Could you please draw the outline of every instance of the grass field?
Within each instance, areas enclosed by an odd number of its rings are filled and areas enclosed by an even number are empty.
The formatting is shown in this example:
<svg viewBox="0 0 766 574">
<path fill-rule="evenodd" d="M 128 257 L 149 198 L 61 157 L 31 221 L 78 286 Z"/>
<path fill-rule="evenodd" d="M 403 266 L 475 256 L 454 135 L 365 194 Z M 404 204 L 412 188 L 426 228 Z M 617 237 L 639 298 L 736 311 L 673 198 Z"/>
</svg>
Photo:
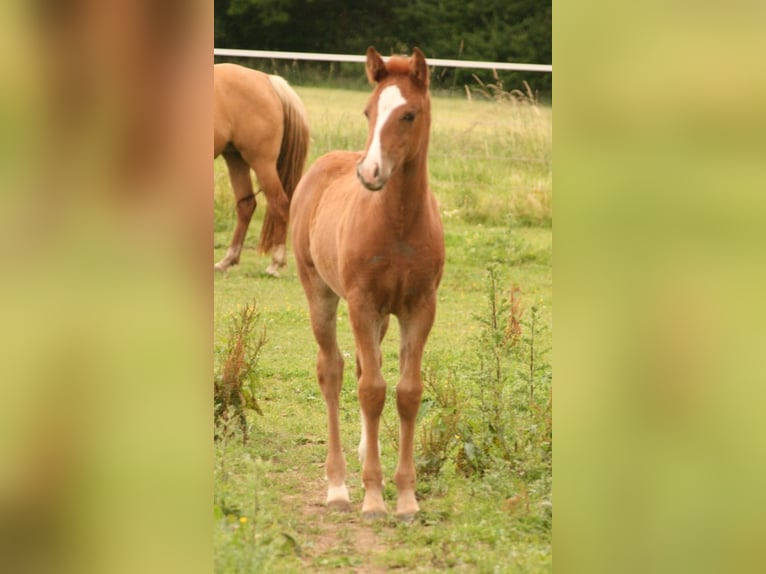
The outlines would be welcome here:
<svg viewBox="0 0 766 574">
<path fill-rule="evenodd" d="M 355 453 L 360 426 L 353 367 L 354 347 L 344 303 L 339 310 L 339 343 L 346 358 L 341 417 L 343 446 L 348 465 L 353 512 L 335 514 L 324 509 L 325 408 L 315 377 L 316 346 L 309 326 L 307 306 L 290 253 L 282 277 L 274 280 L 263 273 L 270 259 L 255 252 L 263 213 L 262 195 L 239 266 L 215 278 L 216 369 L 221 369 L 232 322 L 245 306 L 254 304 L 259 314 L 256 330 L 267 334 L 251 379 L 251 389 L 263 415 L 248 410 L 248 442 L 237 431 L 216 442 L 215 495 L 215 572 L 386 572 L 396 569 L 409 572 L 548 572 L 552 569 L 551 546 L 552 498 L 550 409 L 552 320 L 551 108 L 528 105 L 434 97 L 430 157 L 431 186 L 440 201 L 445 226 L 447 258 L 435 324 L 427 346 L 424 363 L 426 387 L 418 425 L 416 451 L 419 473 L 417 494 L 422 511 L 412 524 L 400 524 L 393 518 L 376 522 L 361 522 L 361 477 Z M 298 87 L 311 119 L 312 141 L 309 163 L 330 149 L 361 149 L 367 133 L 362 111 L 368 93 Z M 394 390 L 398 375 L 398 328 L 394 320 L 384 343 L 384 374 L 389 385 L 381 438 L 387 504 L 396 501 L 392 477 L 396 459 L 397 424 Z M 232 234 L 234 204 L 223 162 L 215 161 L 215 260 L 222 258 Z"/>
</svg>

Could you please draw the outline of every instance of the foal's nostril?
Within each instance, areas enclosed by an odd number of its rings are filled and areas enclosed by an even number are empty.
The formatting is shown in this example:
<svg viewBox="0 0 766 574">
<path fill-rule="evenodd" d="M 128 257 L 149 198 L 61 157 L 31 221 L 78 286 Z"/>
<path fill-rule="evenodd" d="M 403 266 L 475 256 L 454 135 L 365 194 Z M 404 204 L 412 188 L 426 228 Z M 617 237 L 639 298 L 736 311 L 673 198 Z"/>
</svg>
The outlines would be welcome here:
<svg viewBox="0 0 766 574">
<path fill-rule="evenodd" d="M 374 171 L 373 176 L 376 180 L 379 177 L 380 173 L 379 165 L 378 167 L 376 164 Z"/>
</svg>

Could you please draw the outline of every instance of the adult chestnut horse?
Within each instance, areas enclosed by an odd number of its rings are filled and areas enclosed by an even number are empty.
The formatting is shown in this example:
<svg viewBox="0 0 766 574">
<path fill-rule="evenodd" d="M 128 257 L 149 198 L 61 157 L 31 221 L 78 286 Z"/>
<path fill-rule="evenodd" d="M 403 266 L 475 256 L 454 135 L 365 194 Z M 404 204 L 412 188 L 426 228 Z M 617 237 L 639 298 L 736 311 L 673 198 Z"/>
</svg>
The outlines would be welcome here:
<svg viewBox="0 0 766 574">
<path fill-rule="evenodd" d="M 226 162 L 237 203 L 237 223 L 232 241 L 224 258 L 215 265 L 215 270 L 224 271 L 230 266 L 238 263 L 249 224 L 256 206 L 250 173 L 251 166 L 255 172 L 260 187 L 269 202 L 261 233 L 259 248 L 264 254 L 272 250 L 272 261 L 266 272 L 278 277 L 278 270 L 285 265 L 285 245 L 290 198 L 302 174 L 308 150 L 309 136 L 307 117 L 303 104 L 284 79 L 232 64 L 219 64 L 214 66 L 214 158 L 222 153 Z"/>
<path fill-rule="evenodd" d="M 379 454 L 379 423 L 386 393 L 386 383 L 381 374 L 381 342 L 386 332 L 390 314 L 397 315 L 400 327 L 400 378 L 396 392 L 400 426 L 400 450 L 394 478 L 397 488 L 396 514 L 406 521 L 419 510 L 415 495 L 416 472 L 413 457 L 415 422 L 422 396 L 421 363 L 423 350 L 435 316 L 437 293 L 445 258 L 443 230 L 436 198 L 429 189 L 427 163 L 430 123 L 429 73 L 423 53 L 416 48 L 410 58 L 394 56 L 386 63 L 372 46 L 367 50 L 366 70 L 369 81 L 376 85 L 365 110 L 370 128 L 364 152 L 333 151 L 319 158 L 298 184 L 291 208 L 293 248 L 299 275 L 308 300 L 312 326 L 318 345 L 317 376 L 327 407 L 329 435 L 326 473 L 328 480 L 327 505 L 346 509 L 351 504 L 345 483 L 346 466 L 339 438 L 339 393 L 342 381 L 343 361 L 336 339 L 336 314 L 340 296 L 346 299 L 356 345 L 356 370 L 362 417 L 362 438 L 359 449 L 365 493 L 362 508 L 363 517 L 374 518 L 387 512 L 382 493 L 382 472 Z"/>
</svg>

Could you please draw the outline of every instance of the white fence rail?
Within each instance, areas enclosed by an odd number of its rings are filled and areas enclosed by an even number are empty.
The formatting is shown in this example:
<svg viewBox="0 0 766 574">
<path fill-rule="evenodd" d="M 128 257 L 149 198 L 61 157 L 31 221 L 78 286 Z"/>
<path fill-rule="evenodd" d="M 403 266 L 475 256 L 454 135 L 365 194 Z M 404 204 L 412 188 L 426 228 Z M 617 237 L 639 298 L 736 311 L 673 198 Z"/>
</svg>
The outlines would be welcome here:
<svg viewBox="0 0 766 574">
<path fill-rule="evenodd" d="M 295 52 L 215 48 L 214 55 L 219 56 L 241 57 L 314 61 L 349 62 L 364 63 L 366 59 L 364 55 L 330 54 Z M 516 63 L 475 61 L 427 58 L 427 63 L 432 66 L 460 68 L 487 69 L 552 73 L 552 65 Z"/>
</svg>

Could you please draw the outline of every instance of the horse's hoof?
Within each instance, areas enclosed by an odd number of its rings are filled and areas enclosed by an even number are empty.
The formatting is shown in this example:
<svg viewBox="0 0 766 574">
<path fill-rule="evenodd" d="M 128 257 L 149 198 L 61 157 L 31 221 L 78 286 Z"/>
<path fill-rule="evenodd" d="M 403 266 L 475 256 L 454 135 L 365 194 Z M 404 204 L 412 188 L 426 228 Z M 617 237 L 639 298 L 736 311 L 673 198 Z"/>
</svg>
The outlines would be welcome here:
<svg viewBox="0 0 766 574">
<path fill-rule="evenodd" d="M 386 518 L 387 514 L 386 511 L 377 510 L 371 511 L 362 512 L 362 519 L 366 521 L 375 521 L 380 520 Z"/>
<path fill-rule="evenodd" d="M 329 509 L 339 511 L 349 511 L 351 507 L 350 499 L 345 484 L 333 487 L 329 487 L 327 493 L 326 504 Z"/>
<path fill-rule="evenodd" d="M 412 523 L 415 517 L 415 513 L 405 513 L 401 514 L 397 514 L 396 516 L 399 521 L 406 524 Z"/>
<path fill-rule="evenodd" d="M 275 278 L 279 278 L 280 274 L 277 267 L 273 265 L 271 265 L 266 269 L 265 273 L 270 276 Z"/>
<path fill-rule="evenodd" d="M 410 522 L 420 509 L 413 491 L 409 490 L 404 492 L 400 492 L 397 501 L 396 515 L 402 522 Z"/>
<path fill-rule="evenodd" d="M 229 266 L 223 265 L 220 263 L 218 263 L 214 265 L 214 271 L 222 273 L 226 271 L 228 267 Z"/>
</svg>

